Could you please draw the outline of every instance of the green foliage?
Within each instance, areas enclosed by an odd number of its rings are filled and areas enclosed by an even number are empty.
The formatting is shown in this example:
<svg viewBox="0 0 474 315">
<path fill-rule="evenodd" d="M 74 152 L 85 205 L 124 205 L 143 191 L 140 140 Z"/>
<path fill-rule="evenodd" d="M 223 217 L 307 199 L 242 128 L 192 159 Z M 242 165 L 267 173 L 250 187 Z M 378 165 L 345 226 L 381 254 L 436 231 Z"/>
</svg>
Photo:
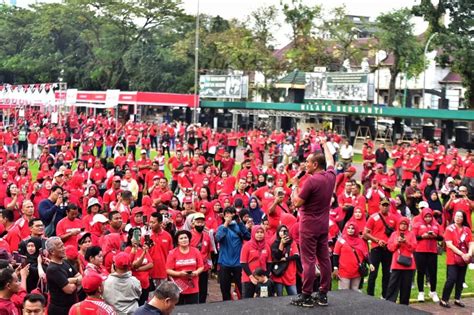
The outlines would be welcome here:
<svg viewBox="0 0 474 315">
<path fill-rule="evenodd" d="M 391 77 L 390 79 L 388 105 L 392 105 L 395 97 L 395 82 L 398 75 L 402 72 L 406 73 L 408 77 L 412 77 L 422 72 L 424 65 L 423 47 L 413 33 L 413 25 L 410 20 L 411 16 L 411 12 L 406 9 L 403 9 L 380 15 L 377 19 L 376 24 L 376 37 L 378 41 L 378 49 L 385 50 L 388 54 L 393 56 L 393 62 L 389 69 Z"/>
<path fill-rule="evenodd" d="M 422 0 L 421 3 L 413 8 L 413 13 L 418 16 L 422 16 L 429 23 L 431 34 L 437 34 L 433 41 L 435 45 L 443 48 L 442 53 L 437 58 L 442 66 L 451 66 L 453 71 L 461 75 L 463 79 L 463 83 L 467 90 L 465 95 L 466 103 L 466 107 L 474 108 L 474 30 L 474 20 L 473 16 L 474 8 L 474 3 L 469 0 L 440 0 L 435 7 L 430 0 Z M 446 27 L 444 23 L 444 16 L 449 16 L 449 23 Z M 427 39 L 430 34 L 427 34 Z"/>
</svg>

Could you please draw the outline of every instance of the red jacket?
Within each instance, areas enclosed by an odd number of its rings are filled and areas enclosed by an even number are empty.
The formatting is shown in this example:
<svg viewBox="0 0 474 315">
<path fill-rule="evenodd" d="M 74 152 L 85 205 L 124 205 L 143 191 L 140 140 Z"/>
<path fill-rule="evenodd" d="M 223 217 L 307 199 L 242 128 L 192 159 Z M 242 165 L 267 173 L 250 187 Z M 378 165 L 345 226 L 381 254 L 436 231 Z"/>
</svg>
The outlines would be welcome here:
<svg viewBox="0 0 474 315">
<path fill-rule="evenodd" d="M 414 256 L 413 254 L 416 248 L 417 244 L 416 238 L 414 233 L 407 230 L 403 232 L 406 242 L 398 244 L 398 239 L 401 232 L 399 231 L 394 232 L 389 239 L 387 244 L 387 248 L 392 252 L 393 252 L 391 268 L 393 270 L 415 270 L 416 266 Z M 401 265 L 397 262 L 399 255 L 402 255 L 410 257 L 412 261 L 411 266 L 405 266 Z"/>
</svg>

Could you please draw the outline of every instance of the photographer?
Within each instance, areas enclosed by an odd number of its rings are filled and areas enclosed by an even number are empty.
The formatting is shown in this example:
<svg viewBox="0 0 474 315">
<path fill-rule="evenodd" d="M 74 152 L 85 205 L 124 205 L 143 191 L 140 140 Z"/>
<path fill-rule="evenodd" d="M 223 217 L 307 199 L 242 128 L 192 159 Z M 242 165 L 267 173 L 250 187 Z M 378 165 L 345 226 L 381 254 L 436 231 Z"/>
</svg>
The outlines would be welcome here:
<svg viewBox="0 0 474 315">
<path fill-rule="evenodd" d="M 283 296 L 283 288 L 285 288 L 288 295 L 297 295 L 296 284 L 296 280 L 297 266 L 300 272 L 301 270 L 301 265 L 297 245 L 290 236 L 288 227 L 285 225 L 281 225 L 277 227 L 276 238 L 271 246 L 272 266 L 271 271 L 273 280 L 275 284 L 277 296 Z"/>
<path fill-rule="evenodd" d="M 369 273 L 367 292 L 368 295 L 374 296 L 375 284 L 378 273 L 379 264 L 382 264 L 382 297 L 386 298 L 388 284 L 390 276 L 390 267 L 392 260 L 392 253 L 387 248 L 387 241 L 395 229 L 396 219 L 393 215 L 389 213 L 389 209 L 390 203 L 388 199 L 383 199 L 380 204 L 380 211 L 370 216 L 367 222 L 363 238 L 371 241 L 370 260 L 375 269 Z"/>
<path fill-rule="evenodd" d="M 228 207 L 224 209 L 224 222 L 218 229 L 216 235 L 216 240 L 219 244 L 220 248 L 218 260 L 218 263 L 220 267 L 219 278 L 221 291 L 224 301 L 231 300 L 231 283 L 234 282 L 239 293 L 242 292 L 241 278 L 242 270 L 240 262 L 240 255 L 244 239 L 245 240 L 250 240 L 250 234 L 246 228 L 240 220 L 233 207 Z"/>
<path fill-rule="evenodd" d="M 38 210 L 40 218 L 43 222 L 45 226 L 45 235 L 49 237 L 56 235 L 55 230 L 58 222 L 65 217 L 65 208 L 60 206 L 63 204 L 63 189 L 59 186 L 52 186 L 50 194 L 48 198 L 43 200 L 39 203 Z"/>
<path fill-rule="evenodd" d="M 140 282 L 142 288 L 142 292 L 139 301 L 140 306 L 144 304 L 147 300 L 149 291 L 150 284 L 149 277 L 150 271 L 153 267 L 153 262 L 151 257 L 149 253 L 149 244 L 145 244 L 141 245 L 141 235 L 142 237 L 141 229 L 137 227 L 131 228 L 128 232 L 127 242 L 126 247 L 124 251 L 130 254 L 132 263 L 131 270 L 132 268 L 132 275 L 136 277 Z"/>
</svg>

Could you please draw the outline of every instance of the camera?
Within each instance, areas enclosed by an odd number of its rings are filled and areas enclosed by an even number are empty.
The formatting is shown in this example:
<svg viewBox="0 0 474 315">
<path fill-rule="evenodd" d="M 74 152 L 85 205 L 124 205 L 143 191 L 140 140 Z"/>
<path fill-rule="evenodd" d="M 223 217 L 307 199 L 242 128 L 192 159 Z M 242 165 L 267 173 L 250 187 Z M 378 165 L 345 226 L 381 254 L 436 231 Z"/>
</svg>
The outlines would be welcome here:
<svg viewBox="0 0 474 315">
<path fill-rule="evenodd" d="M 240 219 L 238 214 L 234 214 L 232 217 L 232 220 L 238 221 Z"/>
<path fill-rule="evenodd" d="M 144 237 L 144 244 L 148 246 L 148 247 L 152 247 L 154 244 L 153 239 L 152 241 L 150 235 L 146 234 Z"/>
<path fill-rule="evenodd" d="M 283 191 L 279 191 L 277 194 L 278 197 L 282 197 L 285 196 L 285 192 Z"/>
</svg>

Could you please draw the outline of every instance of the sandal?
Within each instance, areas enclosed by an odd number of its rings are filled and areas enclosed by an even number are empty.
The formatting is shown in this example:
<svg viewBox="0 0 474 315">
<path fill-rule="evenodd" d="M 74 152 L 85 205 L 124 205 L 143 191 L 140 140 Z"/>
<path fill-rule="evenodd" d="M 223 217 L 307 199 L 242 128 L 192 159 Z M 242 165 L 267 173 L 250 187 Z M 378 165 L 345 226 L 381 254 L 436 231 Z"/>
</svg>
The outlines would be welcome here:
<svg viewBox="0 0 474 315">
<path fill-rule="evenodd" d="M 464 308 L 465 306 L 466 305 L 459 300 L 455 300 L 454 303 L 456 305 L 459 307 L 460 307 Z"/>
<path fill-rule="evenodd" d="M 449 308 L 451 307 L 448 302 L 446 302 L 442 300 L 440 300 L 439 305 L 445 308 Z"/>
</svg>

